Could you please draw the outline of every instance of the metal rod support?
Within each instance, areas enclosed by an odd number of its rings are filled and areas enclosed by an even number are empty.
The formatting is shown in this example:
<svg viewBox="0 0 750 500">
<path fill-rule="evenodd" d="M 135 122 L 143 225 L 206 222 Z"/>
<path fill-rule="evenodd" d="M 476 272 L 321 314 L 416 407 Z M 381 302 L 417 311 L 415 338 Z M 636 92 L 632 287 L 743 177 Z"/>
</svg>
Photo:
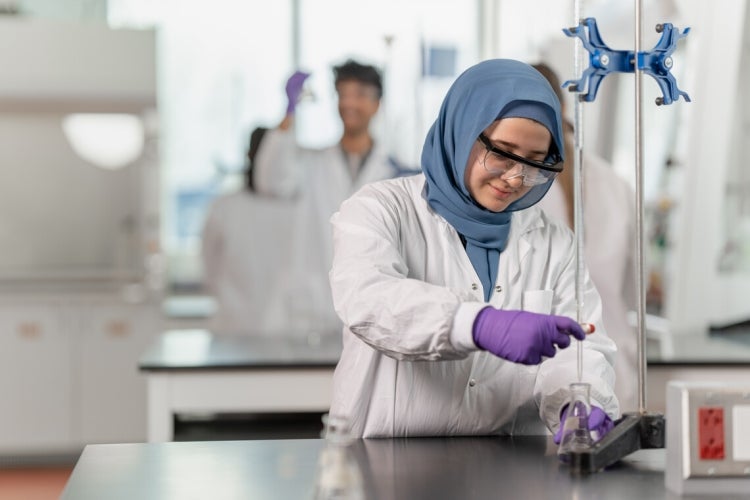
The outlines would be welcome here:
<svg viewBox="0 0 750 500">
<path fill-rule="evenodd" d="M 646 379 L 645 318 L 645 283 L 643 225 L 643 192 L 644 188 L 643 161 L 642 104 L 642 79 L 643 71 L 637 59 L 635 63 L 635 166 L 636 190 L 636 279 L 637 301 L 637 330 L 638 340 L 637 344 L 638 368 L 638 401 L 640 414 L 646 412 L 646 396 L 645 383 Z M 635 0 L 635 58 L 641 58 L 642 24 L 642 0 Z"/>
<path fill-rule="evenodd" d="M 574 147 L 573 180 L 574 191 L 573 195 L 574 205 L 573 209 L 574 217 L 573 223 L 576 240 L 576 282 L 575 287 L 577 310 L 577 322 L 582 323 L 589 320 L 583 317 L 583 284 L 585 260 L 584 255 L 583 189 L 583 105 L 577 93 L 574 105 Z M 577 40 L 574 46 L 574 73 L 579 79 L 583 72 L 583 56 L 584 48 L 581 41 Z M 577 370 L 578 382 L 582 381 L 583 369 L 583 349 L 582 342 L 577 342 Z M 574 0 L 574 22 L 577 24 L 581 18 L 581 0 Z"/>
</svg>

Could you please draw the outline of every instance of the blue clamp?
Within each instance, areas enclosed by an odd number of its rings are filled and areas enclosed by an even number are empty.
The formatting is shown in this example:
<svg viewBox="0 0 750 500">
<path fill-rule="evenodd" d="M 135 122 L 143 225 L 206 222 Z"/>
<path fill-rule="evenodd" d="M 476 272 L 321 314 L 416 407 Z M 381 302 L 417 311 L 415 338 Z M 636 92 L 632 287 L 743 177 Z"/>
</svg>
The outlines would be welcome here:
<svg viewBox="0 0 750 500">
<path fill-rule="evenodd" d="M 594 18 L 586 18 L 575 27 L 562 29 L 567 36 L 580 38 L 584 47 L 589 53 L 590 64 L 579 80 L 567 80 L 562 87 L 568 87 L 570 92 L 583 92 L 588 81 L 588 92 L 579 96 L 580 100 L 590 102 L 594 100 L 601 81 L 611 72 L 634 73 L 634 51 L 612 50 L 603 42 Z M 671 55 L 675 51 L 677 42 L 689 33 L 690 28 L 686 28 L 682 33 L 670 23 L 656 25 L 656 31 L 663 35 L 651 51 L 638 53 L 638 68 L 653 77 L 661 89 L 663 96 L 656 98 L 656 105 L 670 104 L 682 96 L 687 103 L 691 101 L 687 93 L 679 90 L 675 78 L 670 72 L 673 62 Z M 584 27 L 588 28 L 588 40 L 585 36 Z"/>
</svg>

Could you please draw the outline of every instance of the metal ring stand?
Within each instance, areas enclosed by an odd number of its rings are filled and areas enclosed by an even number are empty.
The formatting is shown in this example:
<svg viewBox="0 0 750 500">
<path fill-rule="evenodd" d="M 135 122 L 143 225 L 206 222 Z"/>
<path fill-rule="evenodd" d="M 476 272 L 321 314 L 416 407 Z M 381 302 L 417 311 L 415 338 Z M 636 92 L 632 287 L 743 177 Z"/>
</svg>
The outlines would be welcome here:
<svg viewBox="0 0 750 500">
<path fill-rule="evenodd" d="M 671 56 L 679 39 L 688 35 L 689 28 L 681 33 L 669 23 L 659 24 L 656 29 L 663 35 L 652 51 L 641 52 L 641 0 L 635 0 L 635 51 L 614 51 L 603 42 L 594 18 L 581 19 L 578 26 L 562 30 L 567 36 L 580 38 L 581 44 L 576 44 L 576 73 L 581 75 L 579 79 L 566 81 L 563 86 L 579 94 L 576 101 L 575 122 L 574 203 L 574 229 L 577 236 L 577 271 L 583 264 L 582 167 L 582 103 L 594 101 L 600 82 L 611 72 L 631 72 L 635 74 L 635 97 L 636 211 L 636 257 L 638 300 L 638 386 L 639 408 L 638 412 L 627 412 L 615 422 L 613 430 L 587 450 L 574 452 L 567 457 L 571 474 L 586 474 L 600 471 L 639 449 L 665 448 L 666 422 L 662 414 L 647 412 L 645 398 L 646 361 L 645 346 L 645 304 L 643 243 L 643 171 L 641 97 L 642 74 L 646 73 L 655 78 L 664 95 L 656 100 L 657 105 L 667 105 L 682 97 L 685 101 L 690 102 L 688 94 L 680 90 L 671 72 L 672 62 Z M 589 68 L 580 73 L 580 45 L 589 52 Z M 577 274 L 576 287 L 579 316 L 581 309 L 581 277 Z M 582 371 L 582 346 L 578 343 L 579 379 Z M 580 2 L 575 0 L 575 17 L 580 20 Z"/>
</svg>

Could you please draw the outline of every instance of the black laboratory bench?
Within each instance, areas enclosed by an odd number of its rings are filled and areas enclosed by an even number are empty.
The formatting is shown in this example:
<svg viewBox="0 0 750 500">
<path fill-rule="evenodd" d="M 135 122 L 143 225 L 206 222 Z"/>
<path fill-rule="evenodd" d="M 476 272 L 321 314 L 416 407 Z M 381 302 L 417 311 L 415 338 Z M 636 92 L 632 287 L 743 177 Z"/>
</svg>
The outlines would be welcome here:
<svg viewBox="0 0 750 500">
<path fill-rule="evenodd" d="M 667 490 L 664 483 L 665 450 L 640 450 L 606 470 L 585 476 L 575 476 L 559 461 L 551 437 L 477 437 L 378 439 L 356 440 L 350 445 L 352 460 L 362 475 L 363 499 L 401 499 L 408 500 L 513 498 L 518 499 L 636 499 L 643 500 L 680 498 Z M 273 440 L 93 445 L 86 446 L 62 494 L 62 500 L 137 499 L 141 500 L 175 498 L 184 499 L 312 499 L 317 476 L 318 460 L 326 441 L 318 439 Z"/>
</svg>

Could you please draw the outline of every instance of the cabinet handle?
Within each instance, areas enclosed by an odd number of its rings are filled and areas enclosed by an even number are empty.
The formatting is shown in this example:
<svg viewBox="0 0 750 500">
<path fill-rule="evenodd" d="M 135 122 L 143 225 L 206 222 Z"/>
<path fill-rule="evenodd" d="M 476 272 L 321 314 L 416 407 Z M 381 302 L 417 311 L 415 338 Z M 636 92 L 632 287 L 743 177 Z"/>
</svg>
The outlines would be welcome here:
<svg viewBox="0 0 750 500">
<path fill-rule="evenodd" d="M 18 334 L 23 338 L 29 340 L 38 339 L 41 335 L 41 327 L 38 323 L 32 322 L 23 322 L 18 325 Z"/>
<path fill-rule="evenodd" d="M 113 337 L 124 337 L 129 335 L 130 331 L 129 324 L 125 321 L 119 320 L 115 320 L 108 323 L 106 329 L 108 334 Z"/>
</svg>

